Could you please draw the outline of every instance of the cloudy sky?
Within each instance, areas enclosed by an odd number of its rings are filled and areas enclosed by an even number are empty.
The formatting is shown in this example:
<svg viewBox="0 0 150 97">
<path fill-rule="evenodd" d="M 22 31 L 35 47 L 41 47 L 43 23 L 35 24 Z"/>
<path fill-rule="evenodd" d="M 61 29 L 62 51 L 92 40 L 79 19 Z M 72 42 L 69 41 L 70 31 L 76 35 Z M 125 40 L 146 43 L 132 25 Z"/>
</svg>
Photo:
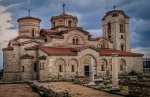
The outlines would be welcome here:
<svg viewBox="0 0 150 97">
<path fill-rule="evenodd" d="M 63 12 L 62 11 L 62 6 L 63 2 L 66 4 L 65 11 L 67 13 L 74 15 L 78 17 L 78 26 L 82 27 L 93 35 L 93 37 L 101 36 L 102 34 L 102 22 L 101 20 L 107 11 L 113 10 L 113 6 L 116 5 L 116 9 L 119 10 L 124 10 L 126 14 L 130 17 L 130 35 L 131 45 L 132 51 L 146 54 L 147 56 L 149 55 L 145 53 L 150 53 L 150 11 L 149 13 L 150 7 L 150 0 L 0 0 L 0 68 L 2 68 L 3 61 L 2 51 L 1 49 L 5 47 L 10 39 L 12 39 L 17 36 L 18 32 L 18 28 L 17 19 L 28 15 L 28 11 L 30 8 L 31 12 L 31 16 L 37 17 L 41 19 L 42 19 L 41 26 L 41 28 L 49 28 L 51 27 L 50 22 L 50 18 L 54 15 L 58 15 Z"/>
</svg>

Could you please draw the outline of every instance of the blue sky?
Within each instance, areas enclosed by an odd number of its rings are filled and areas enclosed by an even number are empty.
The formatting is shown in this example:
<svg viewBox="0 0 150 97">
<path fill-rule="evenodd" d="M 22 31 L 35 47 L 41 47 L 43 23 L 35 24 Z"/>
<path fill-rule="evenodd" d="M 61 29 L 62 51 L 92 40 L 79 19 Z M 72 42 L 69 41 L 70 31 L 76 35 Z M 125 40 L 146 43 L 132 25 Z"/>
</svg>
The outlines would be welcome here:
<svg viewBox="0 0 150 97">
<path fill-rule="evenodd" d="M 150 53 L 150 23 L 150 11 L 149 13 L 150 5 L 150 0 L 0 0 L 0 68 L 2 68 L 2 53 L 1 49 L 7 46 L 9 40 L 12 39 L 18 35 L 18 29 L 17 19 L 28 15 L 28 11 L 30 8 L 31 12 L 31 16 L 37 17 L 41 19 L 42 19 L 41 26 L 41 28 L 51 28 L 50 22 L 50 18 L 54 15 L 58 15 L 63 12 L 62 11 L 62 6 L 63 2 L 66 4 L 65 11 L 67 13 L 74 15 L 78 17 L 78 26 L 83 28 L 88 31 L 93 35 L 93 37 L 101 36 L 102 34 L 102 22 L 101 20 L 107 11 L 113 10 L 113 6 L 116 5 L 116 9 L 119 10 L 124 10 L 126 14 L 130 17 L 130 35 L 131 47 L 132 51 L 147 54 L 145 53 Z"/>
</svg>

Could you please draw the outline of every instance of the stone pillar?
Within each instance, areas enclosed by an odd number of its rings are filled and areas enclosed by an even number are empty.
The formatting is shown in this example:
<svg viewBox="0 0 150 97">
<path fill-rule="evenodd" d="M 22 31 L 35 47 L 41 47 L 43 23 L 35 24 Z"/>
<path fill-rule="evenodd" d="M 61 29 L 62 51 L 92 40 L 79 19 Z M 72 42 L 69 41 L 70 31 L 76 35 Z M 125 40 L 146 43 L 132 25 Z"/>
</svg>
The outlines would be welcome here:
<svg viewBox="0 0 150 97">
<path fill-rule="evenodd" d="M 94 82 L 94 69 L 93 65 L 94 67 L 94 62 L 93 57 L 90 56 L 90 60 L 89 64 L 90 62 L 89 67 L 89 71 L 90 75 L 89 73 L 90 77 L 90 81 L 89 79 L 90 83 L 89 81 L 88 85 L 96 85 Z"/>
<path fill-rule="evenodd" d="M 119 89 L 118 82 L 118 58 L 117 57 L 118 55 L 113 54 L 112 57 L 112 89 L 116 89 L 114 90 Z"/>
</svg>

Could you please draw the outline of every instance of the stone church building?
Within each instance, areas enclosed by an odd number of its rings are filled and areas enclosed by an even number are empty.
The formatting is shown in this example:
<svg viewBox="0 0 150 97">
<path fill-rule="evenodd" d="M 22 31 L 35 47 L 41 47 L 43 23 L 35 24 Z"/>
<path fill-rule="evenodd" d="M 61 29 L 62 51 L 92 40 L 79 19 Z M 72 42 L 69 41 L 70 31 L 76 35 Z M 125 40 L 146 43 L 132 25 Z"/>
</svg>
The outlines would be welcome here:
<svg viewBox="0 0 150 97">
<path fill-rule="evenodd" d="M 112 55 L 117 53 L 118 65 L 118 75 L 126 75 L 134 69 L 138 74 L 142 74 L 142 60 L 143 54 L 135 53 L 131 52 L 130 43 L 129 21 L 129 17 L 121 10 L 113 10 L 106 13 L 106 14 L 102 19 L 102 28 L 103 36 L 98 37 L 96 38 L 92 38 L 90 32 L 86 31 L 82 28 L 77 25 L 79 19 L 75 16 L 70 15 L 66 13 L 62 13 L 57 16 L 53 16 L 50 20 L 52 27 L 49 29 L 41 29 L 40 26 L 41 19 L 35 17 L 29 16 L 23 17 L 18 19 L 18 36 L 14 39 L 10 40 L 8 46 L 5 48 L 3 48 L 3 68 L 4 70 L 3 75 L 4 82 L 20 81 L 39 80 L 43 80 L 56 79 L 59 77 L 67 79 L 75 78 L 73 77 L 78 76 L 89 76 L 89 59 L 92 57 L 94 61 L 94 75 L 97 77 L 112 76 L 112 66 L 113 68 L 112 59 Z M 96 34 L 99 35 L 99 33 Z"/>
</svg>

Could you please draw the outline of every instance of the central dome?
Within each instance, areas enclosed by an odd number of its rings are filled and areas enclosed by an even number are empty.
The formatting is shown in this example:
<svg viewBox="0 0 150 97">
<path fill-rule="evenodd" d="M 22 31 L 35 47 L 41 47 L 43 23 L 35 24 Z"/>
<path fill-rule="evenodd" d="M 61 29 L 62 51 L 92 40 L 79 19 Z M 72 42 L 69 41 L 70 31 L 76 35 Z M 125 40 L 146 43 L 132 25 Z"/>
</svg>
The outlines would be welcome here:
<svg viewBox="0 0 150 97">
<path fill-rule="evenodd" d="M 66 13 L 61 13 L 60 15 L 56 16 L 52 16 L 51 20 L 52 28 L 59 27 L 59 26 L 70 27 L 77 27 L 77 24 L 78 20 L 76 16 L 73 16 Z"/>
</svg>

